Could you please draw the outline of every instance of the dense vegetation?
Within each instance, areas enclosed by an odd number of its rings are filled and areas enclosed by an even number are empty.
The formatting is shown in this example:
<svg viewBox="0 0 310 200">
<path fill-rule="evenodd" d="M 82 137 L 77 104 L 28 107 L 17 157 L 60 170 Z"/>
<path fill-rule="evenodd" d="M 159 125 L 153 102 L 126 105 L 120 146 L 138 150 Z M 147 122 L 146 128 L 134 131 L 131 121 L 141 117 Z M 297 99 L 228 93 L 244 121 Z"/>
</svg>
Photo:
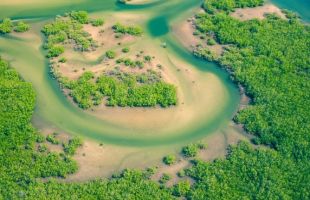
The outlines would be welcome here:
<svg viewBox="0 0 310 200">
<path fill-rule="evenodd" d="M 46 146 L 42 144 L 37 144 L 44 142 L 44 138 L 36 132 L 30 123 L 31 116 L 34 108 L 35 96 L 31 84 L 22 81 L 16 72 L 8 67 L 7 63 L 0 59 L 0 154 L 0 199 L 105 199 L 172 199 L 171 192 L 166 189 L 161 189 L 158 183 L 153 182 L 149 180 L 151 173 L 147 171 L 133 171 L 127 170 L 110 180 L 98 180 L 85 183 L 60 183 L 55 180 L 43 181 L 37 178 L 56 177 L 64 177 L 68 174 L 77 171 L 77 164 L 69 158 L 66 154 L 72 155 L 77 147 L 81 145 L 81 140 L 77 138 L 70 139 L 68 143 L 64 145 L 65 153 L 60 155 L 49 151 Z M 47 140 L 57 144 L 55 138 L 56 134 L 47 136 Z"/>
<path fill-rule="evenodd" d="M 71 90 L 70 94 L 78 105 L 82 108 L 86 109 L 92 107 L 92 106 L 101 104 L 104 97 L 108 97 L 106 105 L 111 106 L 117 106 L 146 107 L 159 105 L 163 107 L 174 105 L 177 103 L 176 88 L 172 85 L 162 82 L 156 73 L 151 71 L 141 74 L 135 74 L 125 73 L 118 71 L 108 73 L 104 74 L 95 79 L 94 74 L 90 72 L 86 72 L 77 80 L 70 80 L 63 78 L 61 82 L 67 88 Z"/>
<path fill-rule="evenodd" d="M 5 34 L 10 33 L 14 30 L 16 32 L 25 32 L 29 30 L 30 26 L 22 21 L 14 22 L 12 22 L 12 20 L 8 18 L 4 19 L 0 23 L 0 34 Z"/>
<path fill-rule="evenodd" d="M 78 50 L 85 51 L 89 50 L 92 48 L 96 48 L 97 46 L 95 42 L 86 31 L 83 30 L 83 24 L 92 23 L 96 26 L 101 24 L 101 20 L 98 24 L 95 20 L 90 20 L 87 12 L 83 11 L 74 11 L 66 15 L 68 17 L 57 17 L 53 23 L 47 24 L 43 27 L 42 31 L 47 38 L 46 42 L 43 47 L 48 50 L 47 57 L 51 58 L 52 57 L 57 57 L 62 54 L 65 50 L 64 45 L 68 43 L 74 45 L 74 48 Z"/>
<path fill-rule="evenodd" d="M 253 7 L 261 5 L 263 5 L 264 1 L 265 0 L 206 0 L 203 5 L 203 7 L 206 11 L 207 12 L 212 14 L 215 12 L 221 11 L 225 11 L 229 12 L 234 10 L 236 8 Z"/>
<path fill-rule="evenodd" d="M 198 160 L 193 161 L 194 166 L 184 172 L 196 180 L 192 187 L 189 182 L 183 181 L 169 189 L 149 180 L 149 172 L 134 171 L 126 170 L 120 175 L 110 180 L 98 180 L 85 183 L 60 183 L 54 180 L 48 181 L 41 181 L 36 178 L 54 176 L 63 176 L 76 170 L 76 165 L 66 155 L 61 156 L 47 151 L 38 152 L 35 141 L 42 142 L 42 138 L 36 132 L 29 123 L 34 105 L 35 96 L 30 84 L 23 82 L 14 70 L 9 69 L 7 63 L 0 61 L 0 164 L 0 199 L 174 199 L 172 195 L 183 196 L 192 199 L 310 199 L 310 136 L 309 132 L 310 120 L 309 99 L 310 33 L 309 26 L 300 23 L 296 17 L 291 17 L 287 20 L 280 19 L 272 15 L 261 21 L 253 20 L 241 22 L 229 16 L 227 6 L 223 4 L 214 8 L 214 12 L 197 15 L 197 29 L 203 34 L 207 34 L 220 44 L 228 45 L 222 56 L 212 58 L 231 73 L 233 79 L 244 86 L 252 100 L 250 106 L 239 113 L 235 120 L 240 123 L 244 124 L 247 131 L 254 134 L 253 143 L 267 145 L 272 148 L 264 148 L 260 147 L 253 149 L 249 143 L 241 143 L 235 147 L 231 147 L 226 158 L 217 160 L 212 163 L 203 162 Z M 252 0 L 235 1 L 233 8 L 245 6 L 251 6 Z M 194 152 L 193 156 L 200 146 L 187 146 L 183 152 Z M 196 54 L 208 59 L 210 55 L 204 56 L 210 50 L 200 47 L 200 54 Z M 160 181 L 164 183 L 171 178 L 165 173 Z M 97 83 L 86 78 L 94 76 L 90 74 L 85 77 L 89 85 Z M 71 143 L 74 147 L 80 143 L 75 141 Z M 116 81 L 115 77 L 108 76 L 103 79 L 112 78 Z M 185 174 L 180 172 L 180 177 Z"/>
<path fill-rule="evenodd" d="M 226 9 L 226 5 L 219 5 L 221 1 L 217 1 L 218 5 L 216 12 L 211 12 L 206 8 L 208 13 L 197 15 L 196 24 L 198 30 L 202 33 L 214 38 L 219 44 L 228 46 L 219 58 L 212 57 L 210 50 L 200 47 L 194 54 L 210 60 L 215 60 L 231 73 L 233 79 L 244 86 L 252 101 L 250 106 L 239 113 L 235 119 L 238 123 L 244 124 L 247 131 L 258 136 L 253 139 L 253 143 L 267 145 L 275 150 L 252 150 L 248 145 L 243 144 L 231 149 L 227 159 L 210 164 L 198 162 L 188 173 L 198 181 L 190 195 L 194 199 L 221 199 L 225 197 L 231 199 L 237 199 L 241 197 L 249 199 L 308 199 L 310 188 L 309 176 L 310 166 L 310 112 L 309 108 L 310 102 L 309 92 L 310 88 L 309 76 L 310 56 L 310 29 L 308 25 L 303 25 L 293 14 L 287 21 L 271 14 L 263 20 L 240 21 L 229 16 L 227 12 L 220 12 Z M 236 6 L 239 1 L 234 1 Z"/>
<path fill-rule="evenodd" d="M 29 185 L 35 182 L 36 178 L 53 176 L 60 177 L 66 176 L 66 174 L 75 172 L 78 169 L 76 163 L 66 156 L 61 156 L 55 153 L 49 152 L 39 152 L 36 143 L 37 140 L 41 142 L 40 137 L 36 130 L 31 126 L 30 121 L 33 110 L 34 109 L 35 97 L 31 84 L 23 82 L 15 71 L 8 68 L 8 64 L 1 59 L 0 60 L 0 164 L 0 199 L 14 199 L 13 197 L 23 196 L 28 189 Z"/>
<path fill-rule="evenodd" d="M 167 155 L 169 156 L 165 156 L 163 159 L 163 162 L 167 165 L 171 165 L 175 163 L 176 161 L 176 157 L 173 155 Z"/>
</svg>

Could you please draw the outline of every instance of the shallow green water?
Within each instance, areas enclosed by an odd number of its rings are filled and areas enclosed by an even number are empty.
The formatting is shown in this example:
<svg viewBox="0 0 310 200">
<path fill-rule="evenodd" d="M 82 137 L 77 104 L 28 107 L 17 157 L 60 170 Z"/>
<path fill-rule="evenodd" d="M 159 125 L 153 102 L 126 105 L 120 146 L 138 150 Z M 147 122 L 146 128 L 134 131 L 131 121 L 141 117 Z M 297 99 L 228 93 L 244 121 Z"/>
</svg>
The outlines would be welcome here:
<svg viewBox="0 0 310 200">
<path fill-rule="evenodd" d="M 302 19 L 307 22 L 310 22 L 310 1 L 308 0 L 272 0 L 270 1 L 281 8 L 286 9 L 296 12 L 297 12 Z"/>
<path fill-rule="evenodd" d="M 79 3 L 71 3 L 67 1 L 58 4 L 42 6 L 38 8 L 36 5 L 27 6 L 19 5 L 12 7 L 4 6 L 0 7 L 0 18 L 7 17 L 28 19 L 45 20 L 52 18 L 56 15 L 72 10 L 105 11 L 111 11 L 115 12 L 127 10 L 134 10 L 138 12 L 142 11 L 153 17 L 149 21 L 144 22 L 149 34 L 159 46 L 160 42 L 167 42 L 168 46 L 167 50 L 164 50 L 167 55 L 172 55 L 184 60 L 203 72 L 215 74 L 220 79 L 226 90 L 227 96 L 223 105 L 217 109 L 213 116 L 205 119 L 201 119 L 202 123 L 196 123 L 188 125 L 185 129 L 177 132 L 164 135 L 161 134 L 157 135 L 155 130 L 144 131 L 126 128 L 100 120 L 95 117 L 85 113 L 80 109 L 72 105 L 63 95 L 56 82 L 49 74 L 49 67 L 42 51 L 31 47 L 30 42 L 12 38 L 0 38 L 0 51 L 6 53 L 12 57 L 14 65 L 24 78 L 28 81 L 32 82 L 37 94 L 37 101 L 34 119 L 41 122 L 73 134 L 80 135 L 107 143 L 128 146 L 154 146 L 178 144 L 200 139 L 209 134 L 226 125 L 231 119 L 237 109 L 240 98 L 237 89 L 231 81 L 226 73 L 214 64 L 205 62 L 195 58 L 173 38 L 170 28 L 172 24 L 191 15 L 191 9 L 198 8 L 201 3 L 201 0 L 174 0 L 168 1 L 160 0 L 150 4 L 144 5 L 136 5 L 132 6 L 116 4 L 114 0 L 96 1 L 98 0 L 86 0 Z"/>
</svg>

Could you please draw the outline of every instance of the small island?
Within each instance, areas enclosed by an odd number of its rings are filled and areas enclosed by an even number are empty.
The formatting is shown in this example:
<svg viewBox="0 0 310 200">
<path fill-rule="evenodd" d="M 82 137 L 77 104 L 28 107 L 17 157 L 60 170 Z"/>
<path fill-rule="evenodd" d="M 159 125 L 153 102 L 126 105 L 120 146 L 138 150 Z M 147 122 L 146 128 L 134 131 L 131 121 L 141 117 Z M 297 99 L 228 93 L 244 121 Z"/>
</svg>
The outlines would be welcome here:
<svg viewBox="0 0 310 200">
<path fill-rule="evenodd" d="M 157 105 L 164 107 L 172 106 L 177 104 L 177 94 L 175 86 L 164 81 L 161 75 L 162 71 L 162 64 L 151 53 L 147 54 L 143 48 L 132 47 L 136 41 L 142 37 L 143 31 L 141 27 L 132 25 L 127 26 L 118 22 L 106 21 L 100 18 L 96 19 L 90 19 L 87 12 L 83 11 L 74 11 L 63 16 L 58 17 L 51 23 L 44 26 L 42 30 L 46 37 L 46 41 L 44 47 L 47 51 L 47 56 L 50 60 L 52 72 L 63 88 L 65 93 L 68 94 L 79 107 L 86 109 L 99 105 L 104 102 L 106 106 L 137 107 L 153 107 Z"/>
</svg>

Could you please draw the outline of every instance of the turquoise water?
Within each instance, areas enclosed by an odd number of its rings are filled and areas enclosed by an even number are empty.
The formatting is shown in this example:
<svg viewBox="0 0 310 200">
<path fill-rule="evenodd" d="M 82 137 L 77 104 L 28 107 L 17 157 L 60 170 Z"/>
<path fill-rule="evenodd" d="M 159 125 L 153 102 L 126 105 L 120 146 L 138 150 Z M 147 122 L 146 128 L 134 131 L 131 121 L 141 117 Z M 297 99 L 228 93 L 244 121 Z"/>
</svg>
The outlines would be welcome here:
<svg viewBox="0 0 310 200">
<path fill-rule="evenodd" d="M 304 21 L 309 22 L 310 22 L 310 1 L 308 0 L 272 0 L 270 1 L 276 5 L 281 8 L 290 10 L 298 13 L 299 15 Z"/>
</svg>

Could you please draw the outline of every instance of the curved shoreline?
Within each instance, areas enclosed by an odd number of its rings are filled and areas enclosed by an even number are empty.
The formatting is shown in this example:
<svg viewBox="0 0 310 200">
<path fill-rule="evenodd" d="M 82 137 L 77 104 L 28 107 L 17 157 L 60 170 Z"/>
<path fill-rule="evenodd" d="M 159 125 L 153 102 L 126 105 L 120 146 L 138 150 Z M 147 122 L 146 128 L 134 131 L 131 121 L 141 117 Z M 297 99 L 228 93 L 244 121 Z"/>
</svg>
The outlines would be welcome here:
<svg viewBox="0 0 310 200">
<path fill-rule="evenodd" d="M 166 51 L 160 50 L 165 54 L 170 54 L 173 56 L 169 59 L 175 60 L 175 58 L 183 60 L 184 63 L 190 63 L 197 67 L 192 68 L 201 72 L 214 74 L 220 80 L 220 84 L 226 85 L 227 98 L 226 102 L 219 107 L 214 105 L 218 111 L 210 113 L 210 117 L 202 117 L 199 121 L 192 124 L 186 124 L 186 126 L 165 134 L 160 134 L 155 130 L 148 130 L 146 133 L 145 130 L 138 131 L 135 129 L 122 128 L 115 126 L 115 124 L 100 120 L 81 111 L 69 102 L 59 89 L 58 84 L 50 77 L 48 68 L 45 61 L 38 52 L 38 46 L 37 45 L 40 40 L 39 35 L 31 44 L 25 42 L 11 41 L 8 50 L 17 54 L 23 54 L 18 65 L 14 64 L 25 78 L 34 83 L 38 96 L 37 105 L 34 118 L 34 122 L 38 125 L 57 127 L 61 130 L 77 135 L 83 136 L 95 140 L 118 145 L 147 147 L 148 146 L 163 146 L 173 144 L 180 144 L 200 139 L 213 132 L 219 128 L 226 125 L 232 117 L 236 110 L 237 103 L 239 98 L 233 85 L 224 71 L 214 67 L 215 65 L 195 58 L 175 41 L 169 35 L 153 40 L 155 45 L 159 47 L 162 40 L 167 40 L 169 46 Z M 36 30 L 35 35 L 40 31 L 40 24 L 35 25 Z M 182 4 L 177 10 L 189 8 Z M 168 21 L 174 18 L 169 12 Z M 194 5 L 195 3 L 189 1 L 189 5 Z M 30 59 L 36 59 L 35 63 Z M 19 49 L 14 49 L 17 45 Z M 34 53 L 38 55 L 33 57 Z M 32 66 L 28 69 L 26 66 Z"/>
</svg>

